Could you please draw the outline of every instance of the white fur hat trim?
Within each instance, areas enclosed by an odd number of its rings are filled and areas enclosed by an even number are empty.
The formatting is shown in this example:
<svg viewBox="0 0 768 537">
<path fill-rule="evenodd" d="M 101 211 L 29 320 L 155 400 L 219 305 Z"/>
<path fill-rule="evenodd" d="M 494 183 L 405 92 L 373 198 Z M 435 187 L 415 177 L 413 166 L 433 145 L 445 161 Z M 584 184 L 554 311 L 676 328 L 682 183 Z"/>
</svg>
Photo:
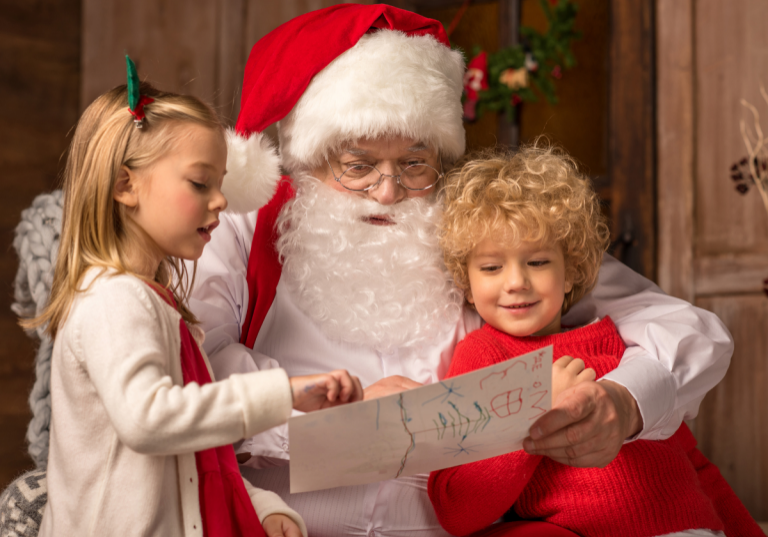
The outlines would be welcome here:
<svg viewBox="0 0 768 537">
<path fill-rule="evenodd" d="M 222 191 L 228 202 L 227 212 L 242 214 L 258 209 L 268 203 L 275 193 L 276 186 L 281 176 L 279 157 L 272 141 L 262 133 L 254 133 L 248 138 L 239 135 L 232 129 L 227 129 L 226 138 L 228 148 L 227 163 L 227 173 L 223 182 Z"/>
<path fill-rule="evenodd" d="M 465 133 L 463 128 L 461 97 L 463 86 L 464 61 L 461 53 L 450 49 L 430 36 L 409 36 L 400 31 L 380 30 L 363 36 L 356 45 L 341 55 L 315 76 L 307 89 L 289 114 L 278 124 L 282 165 L 289 173 L 322 165 L 322 159 L 346 142 L 383 136 L 402 136 L 423 142 L 439 149 L 443 157 L 454 159 L 462 155 L 465 148 Z"/>
</svg>

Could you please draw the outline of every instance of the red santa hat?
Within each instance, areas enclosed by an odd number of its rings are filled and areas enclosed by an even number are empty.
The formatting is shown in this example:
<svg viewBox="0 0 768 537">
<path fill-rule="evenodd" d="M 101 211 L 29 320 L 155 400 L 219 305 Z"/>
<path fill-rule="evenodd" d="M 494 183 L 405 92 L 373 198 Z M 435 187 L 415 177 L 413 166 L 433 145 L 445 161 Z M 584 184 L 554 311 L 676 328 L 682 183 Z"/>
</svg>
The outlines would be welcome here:
<svg viewBox="0 0 768 537">
<path fill-rule="evenodd" d="M 465 144 L 461 100 L 464 60 L 460 53 L 450 49 L 446 34 L 440 22 L 386 5 L 342 4 L 300 16 L 277 28 L 254 45 L 245 69 L 240 114 L 234 132 L 228 136 L 229 150 L 228 173 L 224 188 L 233 211 L 243 212 L 257 208 L 269 200 L 280 177 L 280 165 L 290 173 L 322 165 L 323 158 L 344 144 L 362 138 L 401 136 L 417 140 L 437 148 L 444 159 L 454 160 L 464 152 Z M 280 157 L 261 131 L 278 121 Z"/>
</svg>

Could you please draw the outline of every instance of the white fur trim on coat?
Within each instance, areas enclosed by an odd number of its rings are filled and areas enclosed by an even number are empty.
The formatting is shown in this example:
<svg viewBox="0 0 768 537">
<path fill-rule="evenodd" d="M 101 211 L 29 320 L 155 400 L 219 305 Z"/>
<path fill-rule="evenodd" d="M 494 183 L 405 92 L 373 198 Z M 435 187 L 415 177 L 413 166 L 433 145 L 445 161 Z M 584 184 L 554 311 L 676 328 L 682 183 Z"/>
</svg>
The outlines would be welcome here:
<svg viewBox="0 0 768 537">
<path fill-rule="evenodd" d="M 363 138 L 398 135 L 417 140 L 438 148 L 442 157 L 452 160 L 462 155 L 465 148 L 465 134 L 462 119 L 461 97 L 463 86 L 464 60 L 460 52 L 451 50 L 430 36 L 408 36 L 400 31 L 380 30 L 363 36 L 356 45 L 338 57 L 314 77 L 308 88 L 288 115 L 278 125 L 282 166 L 290 172 L 311 169 L 323 163 L 323 157 L 339 148 L 341 144 Z"/>
<path fill-rule="evenodd" d="M 226 135 L 228 149 L 227 162 L 227 173 L 224 179 L 222 190 L 228 202 L 227 212 L 242 214 L 261 208 L 272 198 L 275 192 L 277 183 L 281 176 L 279 157 L 272 141 L 262 133 L 254 133 L 248 138 L 241 136 L 232 129 L 228 129 Z"/>
</svg>

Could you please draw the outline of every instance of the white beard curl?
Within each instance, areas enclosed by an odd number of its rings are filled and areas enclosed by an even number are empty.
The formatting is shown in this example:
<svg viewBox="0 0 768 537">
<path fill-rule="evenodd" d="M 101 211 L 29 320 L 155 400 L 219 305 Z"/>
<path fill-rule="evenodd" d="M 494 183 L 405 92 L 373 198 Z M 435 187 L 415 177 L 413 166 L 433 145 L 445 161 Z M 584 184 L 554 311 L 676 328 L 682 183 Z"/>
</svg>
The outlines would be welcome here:
<svg viewBox="0 0 768 537">
<path fill-rule="evenodd" d="M 461 313 L 463 297 L 455 287 L 442 262 L 442 256 L 437 240 L 437 225 L 441 212 L 440 203 L 430 198 L 411 199 L 389 206 L 336 191 L 322 184 L 316 179 L 306 176 L 296 179 L 297 193 L 281 212 L 278 219 L 279 238 L 276 246 L 282 262 L 284 279 L 298 306 L 332 340 L 371 347 L 378 351 L 389 352 L 397 348 L 434 344 L 440 336 L 454 329 Z M 371 215 L 388 215 L 396 225 L 378 226 L 364 222 L 363 218 Z"/>
</svg>

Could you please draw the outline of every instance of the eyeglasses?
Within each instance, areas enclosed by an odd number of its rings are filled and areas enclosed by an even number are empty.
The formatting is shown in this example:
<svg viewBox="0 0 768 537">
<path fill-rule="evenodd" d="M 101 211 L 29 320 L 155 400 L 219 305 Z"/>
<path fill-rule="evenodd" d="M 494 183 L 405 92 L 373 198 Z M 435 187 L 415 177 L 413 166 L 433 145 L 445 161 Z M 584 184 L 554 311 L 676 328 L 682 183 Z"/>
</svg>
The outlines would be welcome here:
<svg viewBox="0 0 768 537">
<path fill-rule="evenodd" d="M 391 177 L 397 180 L 397 183 L 407 190 L 416 191 L 423 191 L 431 188 L 443 177 L 443 173 L 426 164 L 417 164 L 405 167 L 399 175 L 384 174 L 373 166 L 360 164 L 352 165 L 337 177 L 330 163 L 326 157 L 327 163 L 336 181 L 347 190 L 361 192 L 370 190 L 378 186 L 385 177 Z"/>
</svg>

